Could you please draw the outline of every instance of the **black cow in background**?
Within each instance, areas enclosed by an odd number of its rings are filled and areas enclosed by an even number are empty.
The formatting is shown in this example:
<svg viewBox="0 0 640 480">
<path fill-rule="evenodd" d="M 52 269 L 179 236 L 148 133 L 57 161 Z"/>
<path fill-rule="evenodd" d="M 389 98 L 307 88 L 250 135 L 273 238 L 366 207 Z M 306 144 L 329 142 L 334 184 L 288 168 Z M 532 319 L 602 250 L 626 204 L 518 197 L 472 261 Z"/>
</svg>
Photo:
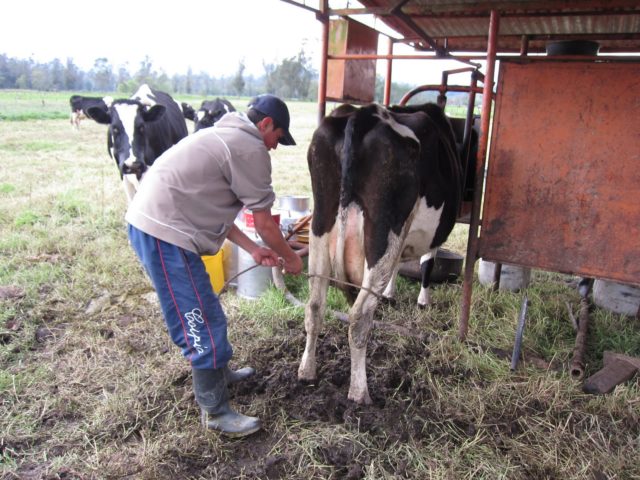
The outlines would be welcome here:
<svg viewBox="0 0 640 480">
<path fill-rule="evenodd" d="M 144 83 L 129 99 L 117 99 L 106 112 L 97 106 L 89 109 L 89 116 L 99 123 L 109 125 L 107 139 L 108 153 L 116 161 L 127 197 L 129 201 L 133 198 L 140 180 L 145 172 L 163 152 L 189 134 L 181 106 L 167 93 L 153 89 Z"/>
<path fill-rule="evenodd" d="M 80 121 L 85 118 L 89 117 L 88 110 L 91 108 L 96 107 L 106 112 L 112 103 L 113 102 L 113 98 L 109 96 L 101 97 L 93 97 L 77 95 L 72 95 L 70 98 L 70 108 L 71 106 L 70 122 L 73 128 L 77 130 L 79 129 Z"/>
<path fill-rule="evenodd" d="M 190 104 L 185 102 L 181 102 L 180 106 L 183 113 L 184 118 L 195 122 L 196 116 L 196 111 Z"/>
<path fill-rule="evenodd" d="M 225 113 L 236 111 L 233 105 L 226 99 L 217 98 L 214 100 L 207 100 L 203 101 L 200 108 L 196 111 L 195 118 L 194 132 L 195 132 L 203 128 L 207 128 L 213 126 Z"/>
</svg>

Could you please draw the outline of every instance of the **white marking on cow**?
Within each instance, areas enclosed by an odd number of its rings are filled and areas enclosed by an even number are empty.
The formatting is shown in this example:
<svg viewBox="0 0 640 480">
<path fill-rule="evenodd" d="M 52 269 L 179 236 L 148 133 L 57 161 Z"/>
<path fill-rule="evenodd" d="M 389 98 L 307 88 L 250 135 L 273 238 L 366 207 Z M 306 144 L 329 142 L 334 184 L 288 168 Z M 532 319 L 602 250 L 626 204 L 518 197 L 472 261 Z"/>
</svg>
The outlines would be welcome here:
<svg viewBox="0 0 640 480">
<path fill-rule="evenodd" d="M 430 291 L 428 286 L 424 287 L 421 281 L 421 289 L 418 297 L 417 304 L 422 307 L 426 307 L 431 303 L 430 298 Z M 423 264 L 431 259 L 435 259 L 437 252 L 437 248 L 435 248 L 430 250 L 427 254 L 420 256 L 420 265 L 422 266 Z"/>
<path fill-rule="evenodd" d="M 440 208 L 436 209 L 427 205 L 425 196 L 419 200 L 417 209 L 403 248 L 401 259 L 415 258 L 427 249 L 430 249 L 443 212 L 444 203 Z"/>
<path fill-rule="evenodd" d="M 123 164 L 130 167 L 135 163 L 135 159 L 132 155 L 131 145 L 133 141 L 135 130 L 135 120 L 138 110 L 138 105 L 118 104 L 114 107 L 116 109 L 124 130 L 123 134 L 126 134 L 129 140 L 130 147 L 127 153 L 127 157 L 124 161 Z M 115 158 L 115 151 L 114 156 Z"/>
<path fill-rule="evenodd" d="M 202 121 L 206 113 L 206 112 L 202 110 L 198 110 L 196 113 L 196 118 L 198 122 Z"/>
<path fill-rule="evenodd" d="M 403 137 L 412 139 L 419 144 L 419 140 L 413 131 L 408 127 L 399 123 L 385 110 L 378 106 L 377 112 L 374 116 L 378 117 L 382 121 L 388 124 L 390 128 Z"/>
<path fill-rule="evenodd" d="M 131 99 L 136 100 L 145 105 L 150 107 L 156 105 L 157 102 L 155 101 L 153 92 L 147 84 L 142 84 L 139 88 L 132 96 Z"/>
</svg>

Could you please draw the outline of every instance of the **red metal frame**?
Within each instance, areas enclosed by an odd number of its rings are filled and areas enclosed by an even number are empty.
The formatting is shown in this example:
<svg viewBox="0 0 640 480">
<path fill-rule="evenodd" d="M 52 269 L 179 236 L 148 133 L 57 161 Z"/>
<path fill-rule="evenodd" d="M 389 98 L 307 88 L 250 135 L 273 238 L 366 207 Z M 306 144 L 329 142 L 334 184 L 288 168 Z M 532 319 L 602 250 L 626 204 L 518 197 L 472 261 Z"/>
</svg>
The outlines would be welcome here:
<svg viewBox="0 0 640 480">
<path fill-rule="evenodd" d="M 483 7 L 472 4 L 459 4 L 465 15 L 471 14 L 485 18 L 489 12 L 488 36 L 486 54 L 478 55 L 461 55 L 451 56 L 436 45 L 435 54 L 395 55 L 393 51 L 394 40 L 390 39 L 387 55 L 351 54 L 328 56 L 328 20 L 330 15 L 352 15 L 362 13 L 375 13 L 404 22 L 404 31 L 417 27 L 414 21 L 399 9 L 404 2 L 397 3 L 395 9 L 380 6 L 367 8 L 334 10 L 329 9 L 328 0 L 319 0 L 320 10 L 315 13 L 323 26 L 322 49 L 318 97 L 319 121 L 326 115 L 327 59 L 358 60 L 387 60 L 387 76 L 385 80 L 384 103 L 388 105 L 390 100 L 392 61 L 404 59 L 448 59 L 468 63 L 475 60 L 485 60 L 486 64 L 482 90 L 475 83 L 468 87 L 447 86 L 446 91 L 465 91 L 474 96 L 482 92 L 481 129 L 476 167 L 476 179 L 471 210 L 458 333 L 459 340 L 465 340 L 468 332 L 475 264 L 479 256 L 481 239 L 480 229 L 481 223 L 480 213 L 482 205 L 485 169 L 489 143 L 490 120 L 494 86 L 493 80 L 497 61 L 518 58 L 518 55 L 498 55 L 498 41 L 501 15 L 497 10 L 485 11 L 488 4 Z M 616 8 L 609 12 L 606 1 L 600 0 L 588 1 L 584 0 L 579 3 L 586 13 L 579 11 L 567 11 L 563 16 L 594 14 L 593 8 L 604 13 L 638 15 L 638 2 L 615 0 Z M 600 38 L 604 41 L 613 40 L 630 41 L 629 45 L 621 44 L 618 49 L 605 51 L 628 52 L 630 46 L 637 47 L 640 34 L 636 32 L 621 34 L 611 33 L 598 35 L 591 31 L 585 38 Z M 507 2 L 500 3 L 505 19 L 511 16 L 544 15 L 536 11 L 551 8 L 556 11 L 555 2 L 543 1 L 538 9 L 528 3 L 529 12 L 524 14 L 517 9 L 518 2 L 513 2 L 513 12 Z M 519 53 L 520 59 L 534 51 L 540 51 L 540 42 L 552 39 L 549 35 L 521 35 Z M 623 57 L 597 55 L 598 62 L 638 62 L 638 57 L 629 56 Z M 405 103 L 412 96 L 421 91 L 432 90 L 441 91 L 443 85 L 425 85 L 413 90 L 403 97 L 401 103 Z M 552 61 L 583 62 L 585 57 L 553 57 Z M 315 10 L 291 0 L 281 0 L 311 10 Z M 502 46 L 502 51 L 515 52 L 519 50 Z M 416 39 L 406 38 L 403 42 L 416 42 Z M 567 36 L 556 35 L 553 39 L 562 39 Z M 575 35 L 568 38 L 583 38 Z M 531 42 L 537 42 L 533 48 Z M 509 41 L 513 43 L 512 35 Z M 495 137 L 492 141 L 497 144 Z"/>
</svg>

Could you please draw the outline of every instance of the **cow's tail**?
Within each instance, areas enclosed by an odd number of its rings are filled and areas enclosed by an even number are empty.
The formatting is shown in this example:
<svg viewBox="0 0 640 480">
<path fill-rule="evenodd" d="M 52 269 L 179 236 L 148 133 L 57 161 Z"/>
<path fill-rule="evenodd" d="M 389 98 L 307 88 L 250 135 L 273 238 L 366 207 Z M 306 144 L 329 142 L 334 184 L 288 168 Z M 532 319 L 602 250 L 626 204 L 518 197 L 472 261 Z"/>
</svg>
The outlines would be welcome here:
<svg viewBox="0 0 640 480">
<path fill-rule="evenodd" d="M 344 268 L 344 256 L 349 207 L 354 207 L 357 200 L 355 194 L 355 183 L 358 179 L 359 171 L 361 146 L 366 135 L 379 120 L 373 115 L 378 111 L 376 104 L 358 109 L 348 120 L 345 129 L 344 140 L 341 153 L 341 180 L 340 199 L 337 223 L 337 233 L 334 266 L 334 271 L 338 279 L 346 279 Z"/>
</svg>

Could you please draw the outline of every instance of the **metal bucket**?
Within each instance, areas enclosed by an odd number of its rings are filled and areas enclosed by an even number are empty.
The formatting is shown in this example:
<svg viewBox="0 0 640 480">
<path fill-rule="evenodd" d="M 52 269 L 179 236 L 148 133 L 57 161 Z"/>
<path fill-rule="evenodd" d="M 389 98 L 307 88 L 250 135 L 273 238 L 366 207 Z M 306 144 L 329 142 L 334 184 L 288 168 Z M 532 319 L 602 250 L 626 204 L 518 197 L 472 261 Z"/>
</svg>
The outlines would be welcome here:
<svg viewBox="0 0 640 480">
<path fill-rule="evenodd" d="M 242 297 L 248 299 L 257 299 L 268 289 L 272 282 L 272 271 L 271 267 L 258 266 L 238 276 L 237 281 L 237 294 Z M 238 248 L 238 272 L 241 272 L 250 267 L 256 265 L 251 255 L 245 250 Z M 262 246 L 266 245 L 260 239 L 252 238 L 258 245 Z"/>
<path fill-rule="evenodd" d="M 278 200 L 278 210 L 281 216 L 280 222 L 281 228 L 284 234 L 290 232 L 296 222 L 301 218 L 309 214 L 310 214 L 309 206 L 310 204 L 310 200 L 308 196 L 294 195 L 279 197 Z"/>
<path fill-rule="evenodd" d="M 310 198 L 308 196 L 294 195 L 284 196 L 278 198 L 278 208 L 281 210 L 285 210 L 289 212 L 291 217 L 291 213 L 299 213 L 301 217 L 309 213 Z"/>
</svg>

